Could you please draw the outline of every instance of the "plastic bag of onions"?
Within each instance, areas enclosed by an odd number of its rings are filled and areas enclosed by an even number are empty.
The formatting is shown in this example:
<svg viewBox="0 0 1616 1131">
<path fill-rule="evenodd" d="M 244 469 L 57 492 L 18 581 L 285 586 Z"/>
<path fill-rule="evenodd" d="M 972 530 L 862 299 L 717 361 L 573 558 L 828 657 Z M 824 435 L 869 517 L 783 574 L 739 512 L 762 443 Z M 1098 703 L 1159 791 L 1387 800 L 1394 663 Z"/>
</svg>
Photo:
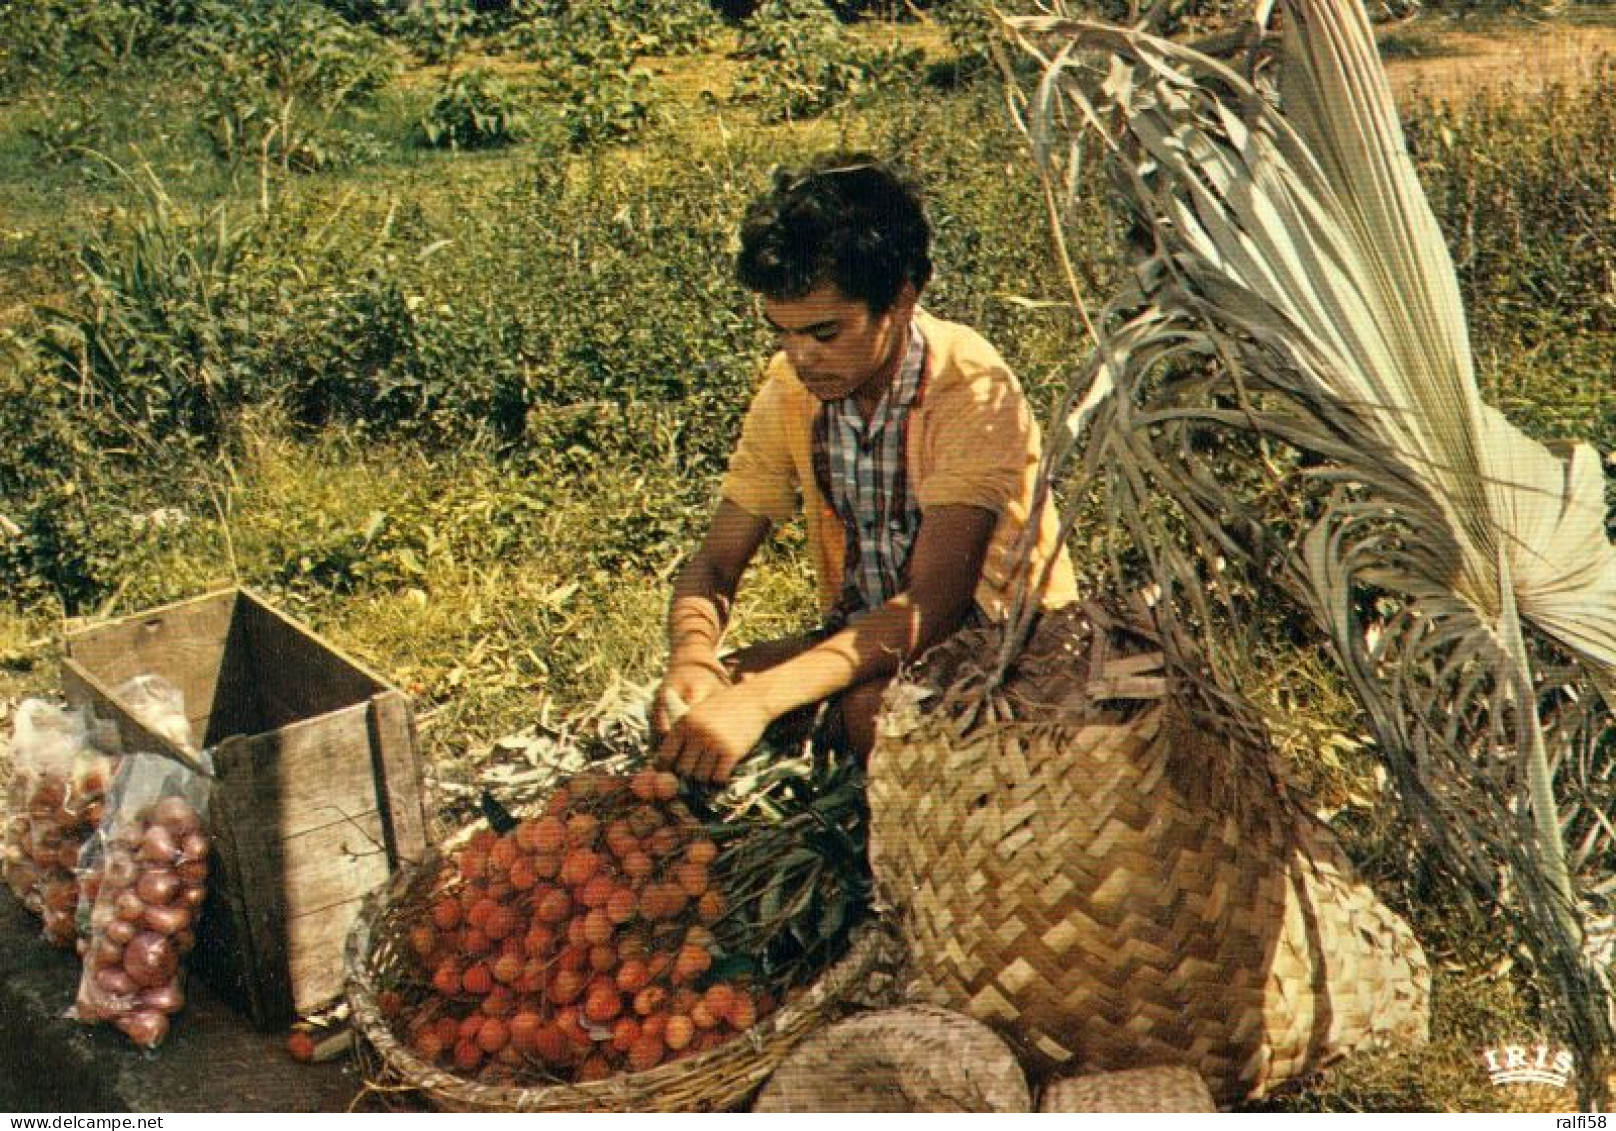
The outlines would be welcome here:
<svg viewBox="0 0 1616 1131">
<path fill-rule="evenodd" d="M 180 688 L 162 676 L 148 673 L 135 676 L 117 687 L 115 697 L 123 707 L 150 730 L 168 739 L 187 752 L 194 754 L 197 748 L 186 710 L 184 696 Z"/>
<path fill-rule="evenodd" d="M 42 700 L 23 701 L 14 721 L 12 741 L 13 775 L 9 791 L 3 851 L 5 881 L 16 896 L 43 920 L 45 938 L 56 946 L 71 946 L 76 938 L 75 915 L 80 893 L 76 873 L 80 851 L 101 820 L 106 786 L 112 770 L 112 760 L 91 744 L 84 715 Z"/>
<path fill-rule="evenodd" d="M 182 961 L 195 944 L 195 929 L 204 902 L 211 855 L 204 824 L 211 779 L 161 755 L 137 754 L 123 759 L 108 795 L 106 820 L 83 856 L 83 881 L 88 896 L 83 971 L 73 1014 L 80 1022 L 112 1022 L 138 1045 L 153 1049 L 166 1038 L 170 1018 L 184 1003 Z"/>
</svg>

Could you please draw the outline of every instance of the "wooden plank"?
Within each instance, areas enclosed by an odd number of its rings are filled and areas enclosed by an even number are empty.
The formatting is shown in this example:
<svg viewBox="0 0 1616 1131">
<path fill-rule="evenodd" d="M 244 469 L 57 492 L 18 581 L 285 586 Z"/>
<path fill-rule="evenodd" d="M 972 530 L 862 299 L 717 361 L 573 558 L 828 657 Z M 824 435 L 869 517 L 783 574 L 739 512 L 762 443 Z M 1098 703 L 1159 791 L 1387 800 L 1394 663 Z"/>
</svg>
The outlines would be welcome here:
<svg viewBox="0 0 1616 1131">
<path fill-rule="evenodd" d="M 99 678 L 71 659 L 63 662 L 62 675 L 64 697 L 70 706 L 88 708 L 97 722 L 110 724 L 116 729 L 121 753 L 149 753 L 165 755 L 187 766 L 197 773 L 206 773 L 193 754 L 176 745 L 166 737 L 151 730 L 133 716 Z"/>
<path fill-rule="evenodd" d="M 384 815 L 389 859 L 395 866 L 401 862 L 416 863 L 423 859 L 429 840 L 417 736 L 408 701 L 399 691 L 389 691 L 373 698 L 370 704 L 370 747 L 375 778 L 375 792 Z"/>
<path fill-rule="evenodd" d="M 290 979 L 294 989 L 294 1007 L 299 1014 L 314 1012 L 334 1002 L 344 991 L 342 951 L 348 934 L 362 905 L 363 897 L 359 896 L 336 906 L 294 919 L 289 925 Z"/>
<path fill-rule="evenodd" d="M 313 633 L 266 604 L 249 596 L 243 599 L 242 612 L 247 628 L 247 639 L 259 676 L 257 692 L 266 730 L 363 702 L 387 688 L 385 684 L 350 661 Z"/>
<path fill-rule="evenodd" d="M 355 814 L 376 810 L 378 803 L 369 755 L 368 705 L 362 704 L 336 712 L 296 723 L 253 737 L 253 743 L 221 747 L 215 754 L 216 771 L 222 777 L 235 770 L 234 761 L 248 757 L 255 762 L 253 786 L 262 796 L 243 818 L 266 827 L 263 835 L 282 840 Z"/>
<path fill-rule="evenodd" d="M 292 999 L 287 960 L 286 908 L 283 881 L 285 871 L 281 836 L 277 833 L 284 811 L 277 784 L 277 747 L 272 735 L 229 738 L 214 753 L 220 784 L 214 797 L 218 820 L 228 828 L 227 850 L 231 853 L 230 871 L 245 912 L 240 925 L 248 943 L 241 955 L 238 976 L 246 983 L 249 1015 L 261 1029 L 287 1025 L 292 1017 Z"/>
<path fill-rule="evenodd" d="M 367 892 L 387 880 L 391 873 L 383 846 L 381 814 L 374 810 L 334 822 L 323 828 L 310 829 L 283 841 L 283 896 L 289 923 L 305 915 L 317 914 Z"/>
<path fill-rule="evenodd" d="M 235 865 L 243 854 L 233 835 L 228 796 L 217 785 L 210 801 L 208 824 L 212 853 L 207 897 L 197 935 L 197 948 L 189 964 L 226 1002 L 251 1019 L 265 1015 L 249 960 L 253 950 L 248 892 Z"/>
<path fill-rule="evenodd" d="M 385 679 L 362 662 L 347 654 L 311 629 L 282 612 L 253 590 L 245 587 L 240 590 L 244 605 L 269 621 L 278 622 L 283 629 L 301 637 L 315 645 L 320 651 L 335 658 L 371 685 L 374 692 L 390 686 Z"/>
<path fill-rule="evenodd" d="M 245 598 L 238 598 L 221 660 L 213 712 L 208 718 L 204 741 L 207 746 L 216 745 L 231 737 L 255 735 L 268 729 L 260 693 L 261 667 L 252 652 Z"/>
<path fill-rule="evenodd" d="M 157 674 L 173 683 L 184 695 L 187 715 L 201 741 L 214 706 L 216 688 L 236 603 L 236 590 L 224 590 L 112 621 L 76 627 L 65 635 L 66 655 L 111 690 L 139 674 Z"/>
</svg>

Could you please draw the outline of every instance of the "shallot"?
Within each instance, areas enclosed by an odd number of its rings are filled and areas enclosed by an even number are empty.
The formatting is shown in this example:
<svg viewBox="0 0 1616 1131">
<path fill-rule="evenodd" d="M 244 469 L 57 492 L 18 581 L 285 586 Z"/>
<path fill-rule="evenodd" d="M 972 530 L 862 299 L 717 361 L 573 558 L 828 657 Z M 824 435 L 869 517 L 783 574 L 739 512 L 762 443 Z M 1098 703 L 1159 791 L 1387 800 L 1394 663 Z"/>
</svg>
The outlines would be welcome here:
<svg viewBox="0 0 1616 1131">
<path fill-rule="evenodd" d="M 175 945 L 169 938 L 154 932 L 141 932 L 124 949 L 124 969 L 135 983 L 144 988 L 154 988 L 171 978 L 177 970 L 179 957 Z"/>
<path fill-rule="evenodd" d="M 123 1016 L 116 1021 L 117 1027 L 127 1035 L 137 1045 L 144 1048 L 154 1048 L 162 1043 L 167 1034 L 169 1027 L 168 1017 L 165 1013 L 154 1010 L 141 1010 Z"/>
<path fill-rule="evenodd" d="M 187 798 L 170 792 L 152 799 L 152 785 L 143 785 L 146 802 L 131 802 L 143 789 L 121 778 L 99 860 L 100 871 L 86 878 L 99 889 L 99 899 L 87 918 L 93 933 L 74 1011 L 82 1021 L 110 1021 L 143 1048 L 159 1045 L 169 1030 L 169 1016 L 184 1007 L 181 960 L 194 947 L 196 921 L 206 897 L 208 844 L 198 809 Z M 150 769 L 158 789 L 171 785 L 175 768 L 165 760 L 139 755 L 130 760 L 129 779 Z"/>
<path fill-rule="evenodd" d="M 163 905 L 171 902 L 180 887 L 180 880 L 175 872 L 162 868 L 146 871 L 140 876 L 135 888 L 136 895 L 149 904 Z"/>
</svg>

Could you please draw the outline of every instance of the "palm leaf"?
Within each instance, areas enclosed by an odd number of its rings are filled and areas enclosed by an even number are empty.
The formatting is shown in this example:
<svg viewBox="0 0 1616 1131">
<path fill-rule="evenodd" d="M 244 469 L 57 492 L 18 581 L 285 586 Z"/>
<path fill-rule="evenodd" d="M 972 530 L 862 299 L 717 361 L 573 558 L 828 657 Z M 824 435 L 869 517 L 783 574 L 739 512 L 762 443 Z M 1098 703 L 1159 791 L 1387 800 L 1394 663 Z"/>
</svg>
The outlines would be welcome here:
<svg viewBox="0 0 1616 1131">
<path fill-rule="evenodd" d="M 1113 514 L 1155 576 L 1162 618 L 1175 626 L 1177 667 L 1214 711 L 1249 720 L 1218 650 L 1217 624 L 1241 602 L 1241 584 L 1283 590 L 1326 632 L 1391 767 L 1404 804 L 1445 862 L 1495 897 L 1504 874 L 1521 936 L 1553 983 L 1587 1088 L 1600 1087 L 1589 1067 L 1613 1045 L 1609 982 L 1585 946 L 1584 914 L 1567 864 L 1553 775 L 1570 760 L 1570 736 L 1608 725 L 1616 682 L 1616 551 L 1606 537 L 1599 460 L 1585 444 L 1558 454 L 1526 436 L 1480 401 L 1454 268 L 1413 169 L 1366 18 L 1355 0 L 1285 0 L 1277 98 L 1228 65 L 1144 32 L 1052 14 L 1009 21 L 1019 43 L 1043 65 L 1043 80 L 1025 106 L 1048 184 L 1079 185 L 1083 141 L 1097 138 L 1140 243 L 1131 285 L 1107 307 L 1095 353 L 1075 377 L 1045 464 L 1047 482 L 1086 430 L 1087 467 L 1105 482 Z M 1227 444 L 1251 444 L 1262 470 L 1311 484 L 1305 510 L 1279 521 L 1249 479 L 1228 474 Z M 1244 562 L 1243 583 L 1224 567 Z"/>
</svg>

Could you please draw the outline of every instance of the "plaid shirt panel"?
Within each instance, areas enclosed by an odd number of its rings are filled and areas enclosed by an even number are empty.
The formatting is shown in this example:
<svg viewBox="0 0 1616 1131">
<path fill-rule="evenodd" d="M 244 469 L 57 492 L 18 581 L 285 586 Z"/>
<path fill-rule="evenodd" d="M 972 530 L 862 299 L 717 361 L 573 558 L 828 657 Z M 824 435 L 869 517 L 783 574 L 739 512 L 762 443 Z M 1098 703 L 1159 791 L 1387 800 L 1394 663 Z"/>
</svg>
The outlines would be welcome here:
<svg viewBox="0 0 1616 1131">
<path fill-rule="evenodd" d="M 918 504 L 908 489 L 906 462 L 908 424 L 911 410 L 921 397 L 927 346 L 918 328 L 911 322 L 908 346 L 896 378 L 867 422 L 852 397 L 824 404 L 815 417 L 812 448 L 814 468 L 820 491 L 844 526 L 846 549 L 842 596 L 837 610 L 843 617 L 878 607 L 907 587 L 909 558 L 922 516 Z"/>
</svg>

